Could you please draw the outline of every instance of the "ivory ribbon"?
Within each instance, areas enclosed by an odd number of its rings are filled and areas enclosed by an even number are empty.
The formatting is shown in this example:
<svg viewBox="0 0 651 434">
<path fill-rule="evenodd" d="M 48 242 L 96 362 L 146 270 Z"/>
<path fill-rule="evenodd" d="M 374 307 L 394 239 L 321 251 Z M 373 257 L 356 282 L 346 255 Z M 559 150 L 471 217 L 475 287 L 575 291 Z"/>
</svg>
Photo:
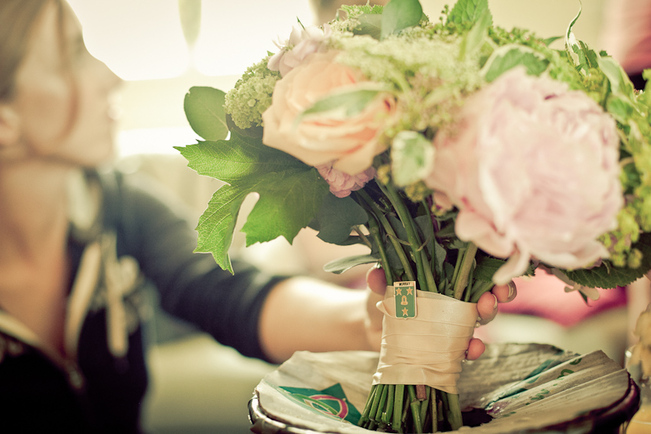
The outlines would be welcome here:
<svg viewBox="0 0 651 434">
<path fill-rule="evenodd" d="M 378 309 L 384 313 L 382 342 L 378 367 L 373 378 L 373 384 L 427 385 L 449 393 L 458 394 L 456 385 L 461 371 L 461 363 L 464 359 L 478 316 L 475 303 L 467 303 L 440 294 L 417 290 L 417 317 L 404 319 L 396 317 L 393 286 L 387 288 L 385 299 L 377 304 Z"/>
</svg>

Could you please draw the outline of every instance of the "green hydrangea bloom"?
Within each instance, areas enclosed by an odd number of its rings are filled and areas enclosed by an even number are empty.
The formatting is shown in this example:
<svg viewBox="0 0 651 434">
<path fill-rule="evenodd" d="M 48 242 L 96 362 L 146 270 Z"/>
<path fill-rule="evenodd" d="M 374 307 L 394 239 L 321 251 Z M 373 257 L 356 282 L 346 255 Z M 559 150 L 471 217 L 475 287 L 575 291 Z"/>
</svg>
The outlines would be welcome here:
<svg viewBox="0 0 651 434">
<path fill-rule="evenodd" d="M 244 129 L 262 125 L 262 113 L 271 105 L 273 89 L 276 83 L 280 78 L 279 72 L 269 70 L 267 67 L 269 56 L 268 57 L 248 68 L 241 78 L 237 81 L 233 89 L 225 95 L 225 111 L 230 116 L 237 127 Z"/>
</svg>

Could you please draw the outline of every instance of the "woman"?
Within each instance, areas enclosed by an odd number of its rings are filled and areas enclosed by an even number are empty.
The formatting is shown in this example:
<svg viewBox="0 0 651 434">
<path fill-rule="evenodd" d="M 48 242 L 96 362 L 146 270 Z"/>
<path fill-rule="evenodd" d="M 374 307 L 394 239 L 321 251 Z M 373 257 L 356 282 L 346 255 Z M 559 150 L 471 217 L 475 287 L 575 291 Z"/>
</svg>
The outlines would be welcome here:
<svg viewBox="0 0 651 434">
<path fill-rule="evenodd" d="M 305 278 L 284 279 L 265 275 L 240 263 L 234 276 L 219 269 L 209 255 L 192 254 L 196 241 L 194 232 L 175 211 L 139 186 L 131 184 L 114 172 L 97 169 L 109 163 L 113 152 L 113 126 L 111 97 L 119 84 L 119 78 L 85 50 L 79 25 L 68 5 L 60 0 L 3 0 L 0 5 L 0 426 L 7 431 L 14 426 L 24 431 L 61 429 L 65 432 L 138 432 L 141 401 L 147 386 L 142 330 L 147 309 L 144 288 L 151 284 L 158 290 L 163 308 L 183 319 L 191 321 L 223 343 L 232 346 L 245 355 L 280 362 L 299 349 L 318 351 L 379 348 L 380 317 L 373 307 L 384 288 L 383 274 L 372 271 L 368 277 L 369 286 L 379 294 L 348 290 Z M 508 287 L 495 287 L 496 297 L 488 293 L 477 307 L 481 318 L 488 321 L 496 314 L 496 302 L 509 300 Z M 467 357 L 476 359 L 483 350 L 483 343 L 473 339 Z"/>
</svg>

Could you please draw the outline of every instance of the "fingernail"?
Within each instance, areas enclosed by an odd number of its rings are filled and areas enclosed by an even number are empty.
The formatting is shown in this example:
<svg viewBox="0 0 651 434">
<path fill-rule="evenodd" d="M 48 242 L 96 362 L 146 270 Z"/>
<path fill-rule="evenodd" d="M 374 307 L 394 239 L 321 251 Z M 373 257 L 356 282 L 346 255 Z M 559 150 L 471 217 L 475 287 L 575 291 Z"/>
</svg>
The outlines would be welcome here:
<svg viewBox="0 0 651 434">
<path fill-rule="evenodd" d="M 509 291 L 508 294 L 509 300 L 515 294 L 516 286 L 514 282 L 512 281 L 507 284 L 507 286 Z"/>
</svg>

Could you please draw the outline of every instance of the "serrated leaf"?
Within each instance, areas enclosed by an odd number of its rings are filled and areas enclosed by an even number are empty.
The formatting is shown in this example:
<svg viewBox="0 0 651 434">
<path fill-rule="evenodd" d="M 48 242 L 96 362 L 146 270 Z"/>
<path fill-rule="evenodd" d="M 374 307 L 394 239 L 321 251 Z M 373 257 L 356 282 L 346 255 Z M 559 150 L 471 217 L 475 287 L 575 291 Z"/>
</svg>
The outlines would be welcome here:
<svg viewBox="0 0 651 434">
<path fill-rule="evenodd" d="M 391 0 L 384 8 L 381 17 L 381 40 L 391 35 L 399 32 L 407 28 L 417 26 L 423 16 L 422 6 L 418 0 Z"/>
<path fill-rule="evenodd" d="M 435 149 L 431 142 L 422 135 L 414 131 L 402 131 L 395 136 L 392 143 L 391 150 L 391 166 L 393 178 L 397 186 L 406 186 L 423 179 L 430 171 L 434 161 L 434 155 Z"/>
<path fill-rule="evenodd" d="M 329 272 L 336 274 L 340 274 L 356 266 L 361 265 L 377 263 L 380 258 L 373 255 L 358 255 L 356 256 L 347 257 L 334 260 L 324 265 L 324 271 Z"/>
<path fill-rule="evenodd" d="M 198 233 L 198 240 L 196 252 L 212 253 L 217 264 L 223 269 L 233 273 L 232 267 L 228 252 L 232 242 L 233 234 L 239 211 L 244 200 L 249 193 L 248 191 L 236 189 L 228 185 L 224 185 L 214 193 L 209 203 L 207 208 L 199 219 L 196 229 Z"/>
<path fill-rule="evenodd" d="M 200 174 L 212 177 L 228 183 L 242 179 L 248 176 L 262 173 L 283 171 L 292 168 L 305 168 L 305 164 L 285 152 L 263 145 L 260 139 L 240 136 L 233 132 L 230 139 L 212 142 L 208 141 L 182 147 L 175 147 L 188 161 L 188 166 Z"/>
<path fill-rule="evenodd" d="M 609 261 L 605 261 L 598 267 L 570 271 L 566 270 L 561 270 L 573 281 L 584 286 L 594 288 L 614 288 L 618 286 L 622 287 L 626 286 L 645 275 L 651 268 L 651 234 L 645 233 L 640 235 L 639 241 L 632 246 L 641 251 L 643 256 L 641 265 L 637 268 L 614 267 Z"/>
<path fill-rule="evenodd" d="M 538 76 L 548 68 L 549 61 L 533 50 L 526 47 L 518 46 L 503 46 L 494 52 L 483 67 L 482 71 L 487 82 L 491 82 L 501 75 L 505 72 L 517 66 L 524 66 L 529 75 Z"/>
<path fill-rule="evenodd" d="M 368 221 L 368 216 L 362 207 L 350 197 L 338 198 L 330 193 L 324 199 L 321 206 L 313 222 L 309 223 L 311 227 L 319 231 L 317 236 L 322 240 L 329 243 L 340 245 L 347 244 L 352 228 L 355 226 L 363 224 Z"/>
<path fill-rule="evenodd" d="M 624 268 L 619 268 L 604 264 L 599 267 L 588 270 L 576 270 L 572 271 L 562 270 L 571 280 L 581 285 L 592 288 L 601 288 L 605 289 L 614 288 L 618 286 L 626 286 L 646 274 L 640 270 Z"/>
<path fill-rule="evenodd" d="M 298 232 L 312 221 L 324 199 L 329 193 L 328 185 L 319 175 L 316 169 L 306 166 L 307 170 L 290 170 L 256 176 L 257 182 L 249 188 L 260 195 L 247 220 L 242 229 L 246 236 L 246 245 L 249 246 L 258 242 L 266 242 L 282 236 L 291 244 Z"/>
<path fill-rule="evenodd" d="M 202 217 L 197 228 L 199 238 L 197 251 L 212 253 L 217 263 L 224 269 L 232 272 L 228 253 L 237 217 L 244 198 L 252 193 L 259 193 L 259 199 L 248 217 L 243 229 L 246 234 L 247 245 L 268 241 L 283 236 L 291 243 L 300 230 L 313 219 L 323 200 L 329 193 L 328 185 L 314 168 L 281 151 L 263 145 L 259 139 L 240 136 L 233 131 L 230 139 L 213 142 L 201 142 L 195 145 L 177 148 L 188 161 L 190 166 L 201 174 L 211 176 L 229 184 L 219 189 L 214 195 Z"/>
<path fill-rule="evenodd" d="M 482 15 L 486 12 L 490 13 L 487 0 L 458 0 L 457 2 L 448 15 L 448 23 L 453 23 L 459 25 L 465 25 L 469 26 L 474 24 L 479 21 Z"/>
<path fill-rule="evenodd" d="M 192 87 L 185 96 L 184 101 L 184 110 L 188 121 L 194 132 L 204 139 L 214 141 L 226 138 L 228 134 L 228 128 L 226 124 L 226 117 L 224 107 L 225 92 L 209 87 Z"/>
</svg>

